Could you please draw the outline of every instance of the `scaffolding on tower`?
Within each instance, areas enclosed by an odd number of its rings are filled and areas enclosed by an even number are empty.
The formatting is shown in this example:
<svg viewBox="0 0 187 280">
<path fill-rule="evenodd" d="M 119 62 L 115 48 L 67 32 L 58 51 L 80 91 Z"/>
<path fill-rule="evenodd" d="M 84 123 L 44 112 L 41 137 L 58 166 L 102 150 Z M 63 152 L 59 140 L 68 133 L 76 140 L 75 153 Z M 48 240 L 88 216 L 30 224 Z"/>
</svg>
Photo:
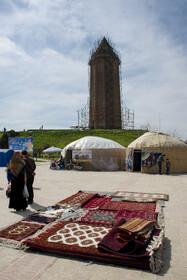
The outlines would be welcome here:
<svg viewBox="0 0 187 280">
<path fill-rule="evenodd" d="M 121 109 L 122 121 L 121 119 L 122 123 L 122 129 L 134 129 L 135 125 L 134 124 L 134 118 L 135 114 L 134 113 L 134 109 L 132 112 L 123 101 L 122 99 L 121 101 Z"/>
<path fill-rule="evenodd" d="M 87 100 L 87 104 L 83 107 L 78 110 L 77 113 L 77 125 L 78 129 L 88 129 L 89 125 L 89 97 Z"/>
</svg>

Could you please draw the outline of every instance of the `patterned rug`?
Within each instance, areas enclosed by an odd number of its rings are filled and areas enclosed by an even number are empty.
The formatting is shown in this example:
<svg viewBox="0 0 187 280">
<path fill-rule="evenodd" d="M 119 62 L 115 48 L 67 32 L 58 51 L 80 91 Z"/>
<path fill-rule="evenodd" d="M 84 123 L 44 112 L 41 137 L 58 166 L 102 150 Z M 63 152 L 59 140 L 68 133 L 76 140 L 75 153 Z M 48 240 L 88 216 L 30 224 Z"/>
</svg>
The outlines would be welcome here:
<svg viewBox="0 0 187 280">
<path fill-rule="evenodd" d="M 45 231 L 33 237 L 28 238 L 23 242 L 32 249 L 41 251 L 46 252 L 57 253 L 63 255 L 90 260 L 99 261 L 108 263 L 121 265 L 130 267 L 139 268 L 147 270 L 152 270 L 153 264 L 154 266 L 155 258 L 151 261 L 151 256 L 153 256 L 158 246 L 159 248 L 156 235 L 154 238 L 154 245 L 149 244 L 149 246 L 135 252 L 139 252 L 133 255 L 121 254 L 115 254 L 108 251 L 99 250 L 98 247 L 99 242 L 103 240 L 111 231 L 111 227 L 107 227 L 94 225 L 83 223 L 73 223 L 65 221 L 62 222 L 58 222 L 49 228 Z"/>
<path fill-rule="evenodd" d="M 60 201 L 60 202 L 57 203 L 60 204 L 68 204 L 73 205 L 78 204 L 83 207 L 86 203 L 92 199 L 92 198 L 97 196 L 97 193 L 87 193 L 80 191 L 79 192 L 65 199 Z"/>
<path fill-rule="evenodd" d="M 44 227 L 42 226 L 44 225 L 36 223 L 32 223 L 24 222 L 20 221 L 20 222 L 14 224 L 0 231 L 0 238 L 16 240 L 16 241 L 20 241 L 22 240 L 30 235 L 34 234 L 36 231 Z"/>
<path fill-rule="evenodd" d="M 139 218 L 134 218 L 117 227 L 117 231 L 119 232 L 119 237 L 124 243 L 124 240 L 132 240 L 136 242 L 137 241 L 146 241 L 150 238 L 153 231 L 155 227 L 156 223 L 156 221 L 149 221 Z"/>
<path fill-rule="evenodd" d="M 168 201 L 169 199 L 169 195 L 165 194 L 157 193 L 149 193 L 133 192 L 121 191 L 117 191 L 111 196 L 115 197 L 119 197 L 124 201 L 129 201 L 146 202 L 154 202 L 158 200 L 163 200 Z"/>
<path fill-rule="evenodd" d="M 113 224 L 113 220 L 116 215 L 116 211 L 112 211 L 96 210 L 90 210 L 85 216 L 81 218 L 81 222 L 86 223 L 96 224 L 101 225 L 108 226 L 106 225 L 111 225 Z"/>
<path fill-rule="evenodd" d="M 145 211 L 133 211 L 121 209 L 122 210 L 119 210 L 114 218 L 115 220 L 119 220 L 123 218 L 124 219 L 127 221 L 131 220 L 133 218 L 141 218 L 149 221 L 156 220 L 157 220 L 158 214 L 159 213 L 152 213 Z"/>
<path fill-rule="evenodd" d="M 124 222 L 124 220 L 122 220 L 118 222 L 118 224 L 114 227 L 113 227 L 111 231 L 99 242 L 98 247 L 101 251 L 105 251 L 113 254 L 123 256 L 128 255 L 132 257 L 136 258 L 141 256 L 142 258 L 149 255 L 148 251 L 146 249 L 151 241 L 158 237 L 161 231 L 161 230 L 154 229 L 153 232 L 152 237 L 148 240 L 150 241 L 145 242 L 137 240 L 125 240 L 122 243 L 118 237 L 119 236 L 118 229 Z"/>
<path fill-rule="evenodd" d="M 110 196 L 110 197 L 103 195 L 105 196 L 100 196 L 92 198 L 89 202 L 85 204 L 83 208 L 89 209 L 88 208 L 92 209 L 101 207 L 104 203 L 105 205 L 105 202 L 109 201 L 113 198 Z"/>
<path fill-rule="evenodd" d="M 118 201 L 120 197 L 116 197 L 117 201 L 111 201 L 112 196 L 100 195 L 97 193 L 85 192 L 79 191 L 79 192 L 59 202 L 56 209 L 51 207 L 46 211 L 31 215 L 19 222 L 0 231 L 0 242 L 9 243 L 16 243 L 15 247 L 24 249 L 29 247 L 32 249 L 44 252 L 59 254 L 77 258 L 82 258 L 88 260 L 99 261 L 108 263 L 149 270 L 154 272 L 158 272 L 162 263 L 162 250 L 164 231 L 152 229 L 148 238 L 127 240 L 123 238 L 124 233 L 118 232 L 115 224 L 121 225 L 120 222 L 128 221 L 133 218 L 141 218 L 149 221 L 157 218 L 156 208 L 159 203 L 165 201 L 159 200 L 158 203 Z"/>
<path fill-rule="evenodd" d="M 109 231 L 112 227 L 106 227 L 87 224 L 83 223 L 79 223 L 64 221 L 59 221 L 54 225 L 34 238 L 28 238 L 25 242 L 32 247 L 36 247 L 41 248 L 46 251 L 49 249 L 51 250 L 65 252 L 68 254 L 72 252 L 83 253 L 87 253 L 96 249 L 97 245 Z"/>
<path fill-rule="evenodd" d="M 101 205 L 100 210 L 107 210 L 118 211 L 122 209 L 126 210 L 135 211 L 143 211 L 151 213 L 155 213 L 156 207 L 156 203 L 149 203 L 133 202 L 115 201 L 108 201 L 110 202 L 106 202 L 102 207 Z"/>
</svg>

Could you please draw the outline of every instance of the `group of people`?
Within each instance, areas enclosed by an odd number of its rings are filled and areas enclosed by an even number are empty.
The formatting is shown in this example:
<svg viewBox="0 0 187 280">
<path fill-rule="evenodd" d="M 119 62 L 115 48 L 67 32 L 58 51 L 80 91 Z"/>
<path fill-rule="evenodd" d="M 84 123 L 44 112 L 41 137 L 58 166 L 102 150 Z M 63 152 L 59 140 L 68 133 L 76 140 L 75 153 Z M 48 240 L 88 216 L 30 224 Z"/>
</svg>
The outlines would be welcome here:
<svg viewBox="0 0 187 280">
<path fill-rule="evenodd" d="M 34 198 L 33 185 L 36 167 L 34 159 L 30 157 L 26 150 L 24 150 L 20 153 L 19 151 L 15 152 L 8 166 L 7 173 L 7 177 L 8 181 L 11 185 L 11 190 L 9 195 L 10 199 L 9 204 L 9 208 L 13 208 L 17 211 L 25 210 L 27 208 L 28 204 L 32 204 Z M 164 161 L 165 154 L 163 154 L 158 157 L 157 161 L 159 174 L 162 174 L 162 164 L 165 160 Z M 169 160 L 170 159 L 166 159 L 166 174 L 170 174 L 170 168 L 171 164 Z M 23 195 L 23 191 L 26 184 L 28 191 L 28 198 Z M 65 167 L 64 166 L 64 163 L 63 158 L 60 158 L 58 163 L 61 168 Z"/>
<path fill-rule="evenodd" d="M 162 162 L 164 162 L 165 160 L 164 161 L 165 154 L 161 155 L 160 155 L 157 160 L 159 174 L 162 175 Z M 170 168 L 171 164 L 168 158 L 166 159 L 166 174 L 169 175 L 170 173 Z"/>
<path fill-rule="evenodd" d="M 33 202 L 34 194 L 33 189 L 33 185 L 36 167 L 34 159 L 30 157 L 26 150 L 23 150 L 21 153 L 17 151 L 14 154 L 8 166 L 8 168 L 10 171 L 9 175 L 9 179 L 11 183 L 11 191 L 9 196 L 10 198 L 9 204 L 9 208 L 13 208 L 17 211 L 25 210 L 27 208 L 28 204 L 32 204 Z M 27 186 L 28 194 L 28 198 L 23 195 L 23 193 L 25 185 Z"/>
<path fill-rule="evenodd" d="M 65 164 L 64 159 L 62 156 L 56 161 L 57 160 L 52 160 L 50 163 L 50 168 L 53 169 L 64 169 L 65 168 Z"/>
</svg>

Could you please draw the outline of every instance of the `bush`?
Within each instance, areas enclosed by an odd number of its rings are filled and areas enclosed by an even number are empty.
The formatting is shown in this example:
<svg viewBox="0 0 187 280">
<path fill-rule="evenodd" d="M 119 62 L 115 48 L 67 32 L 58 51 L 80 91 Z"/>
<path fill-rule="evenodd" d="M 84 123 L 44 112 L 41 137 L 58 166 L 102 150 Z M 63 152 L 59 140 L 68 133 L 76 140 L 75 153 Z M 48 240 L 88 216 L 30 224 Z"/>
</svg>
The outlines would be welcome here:
<svg viewBox="0 0 187 280">
<path fill-rule="evenodd" d="M 3 149 L 8 149 L 9 147 L 9 137 L 18 137 L 20 134 L 19 133 L 14 131 L 15 130 L 10 130 L 12 131 L 4 132 L 3 135 L 0 140 L 0 148 Z"/>
</svg>

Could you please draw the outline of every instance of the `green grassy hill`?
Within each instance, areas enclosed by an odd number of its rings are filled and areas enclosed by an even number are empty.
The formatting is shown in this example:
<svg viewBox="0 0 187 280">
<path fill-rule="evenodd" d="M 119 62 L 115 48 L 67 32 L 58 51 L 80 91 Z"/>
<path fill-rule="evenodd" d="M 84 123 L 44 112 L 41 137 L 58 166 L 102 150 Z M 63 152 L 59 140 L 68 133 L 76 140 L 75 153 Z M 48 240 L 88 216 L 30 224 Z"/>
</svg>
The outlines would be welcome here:
<svg viewBox="0 0 187 280">
<path fill-rule="evenodd" d="M 19 132 L 21 138 L 22 137 L 33 137 L 34 148 L 36 149 L 45 147 L 46 145 L 60 147 L 58 148 L 63 148 L 68 144 L 72 142 L 85 136 L 96 136 L 105 138 L 113 140 L 125 147 L 126 147 L 133 141 L 140 136 L 146 132 L 143 130 L 82 130 L 84 131 L 78 130 L 33 130 L 31 131 L 23 131 Z"/>
<path fill-rule="evenodd" d="M 63 148 L 68 144 L 85 136 L 96 136 L 105 138 L 110 139 L 120 144 L 125 147 L 126 147 L 133 141 L 146 132 L 145 130 L 81 130 L 70 130 L 66 129 L 68 130 L 33 130 L 23 131 L 17 132 L 17 137 L 33 137 L 34 150 L 35 149 L 36 150 L 40 149 L 41 151 L 46 148 L 50 146 L 55 146 L 61 148 Z M 0 134 L 0 140 L 3 135 L 3 131 Z"/>
</svg>

